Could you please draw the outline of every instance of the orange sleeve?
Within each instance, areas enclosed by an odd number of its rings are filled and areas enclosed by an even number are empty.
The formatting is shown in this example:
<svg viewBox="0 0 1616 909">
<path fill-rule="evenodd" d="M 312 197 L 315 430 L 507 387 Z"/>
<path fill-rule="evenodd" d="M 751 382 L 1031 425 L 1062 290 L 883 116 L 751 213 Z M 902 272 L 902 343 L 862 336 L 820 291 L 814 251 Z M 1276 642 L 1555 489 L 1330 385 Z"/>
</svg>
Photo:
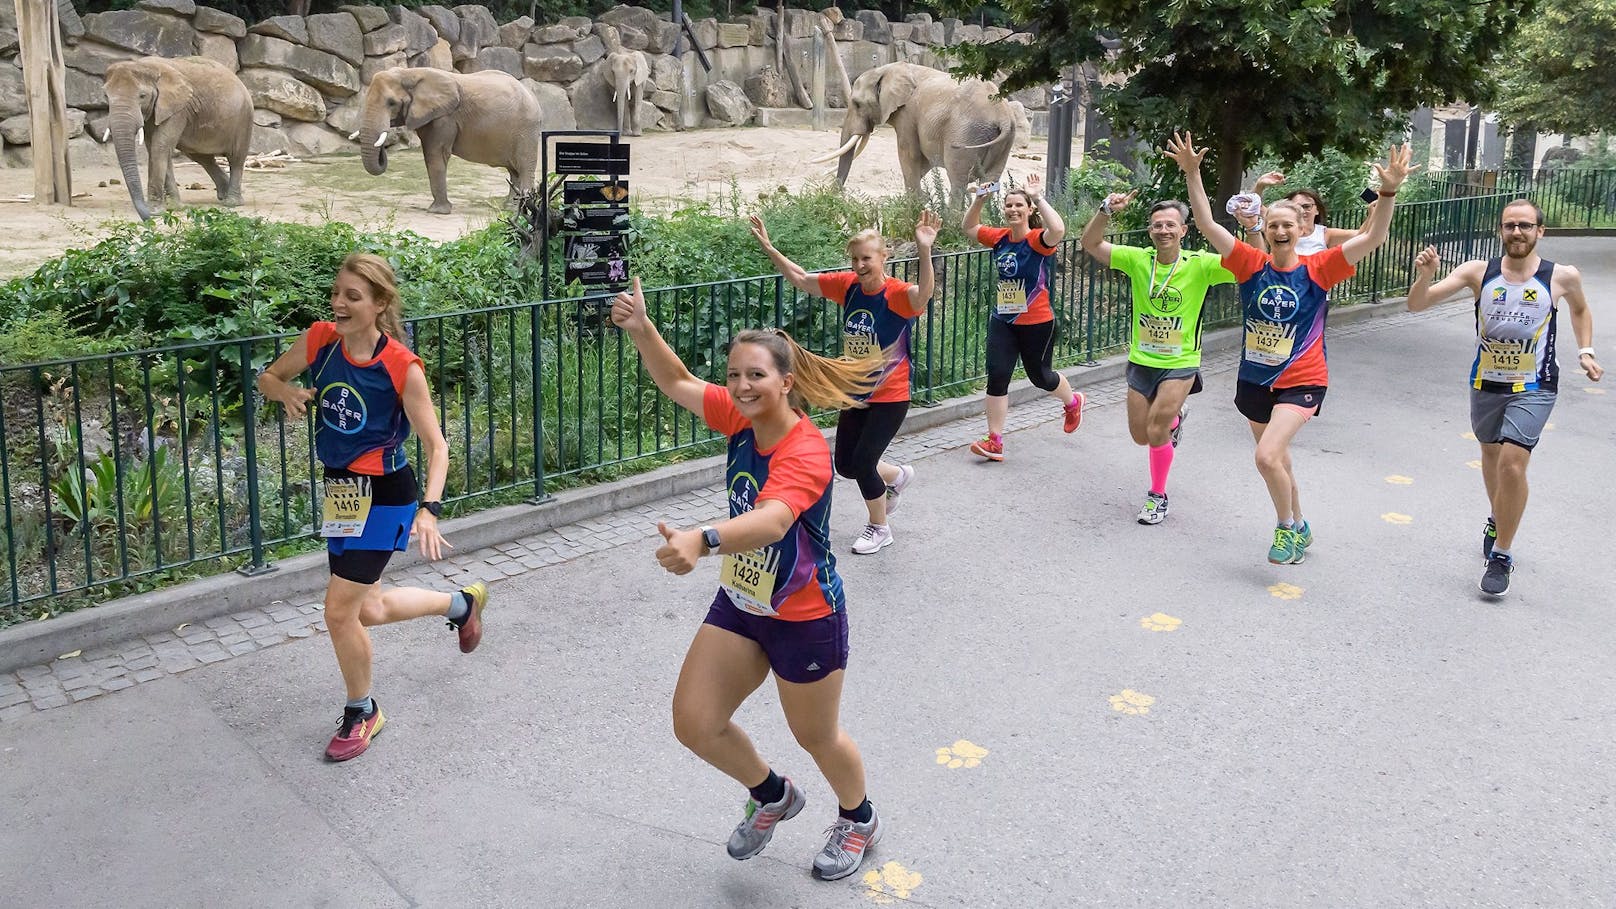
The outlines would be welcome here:
<svg viewBox="0 0 1616 909">
<path fill-rule="evenodd" d="M 307 364 L 312 365 L 315 361 L 317 353 L 337 338 L 334 323 L 328 321 L 314 322 L 305 333 L 305 341 Z"/>
<path fill-rule="evenodd" d="M 1356 273 L 1355 266 L 1346 260 L 1342 247 L 1336 246 L 1306 258 L 1306 266 L 1314 282 L 1327 291 Z"/>
<path fill-rule="evenodd" d="M 1058 251 L 1055 247 L 1048 245 L 1044 240 L 1044 228 L 1035 228 L 1029 230 L 1027 239 L 1031 248 L 1036 252 L 1042 255 L 1051 255 Z"/>
<path fill-rule="evenodd" d="M 420 357 L 395 339 L 390 339 L 384 353 L 384 362 L 396 393 L 402 398 L 409 368 L 413 365 L 420 367 L 425 376 L 424 364 Z"/>
<path fill-rule="evenodd" d="M 1009 235 L 1009 229 L 983 225 L 979 225 L 976 234 L 976 239 L 979 244 L 991 248 L 995 246 L 1003 239 Z"/>
<path fill-rule="evenodd" d="M 735 406 L 730 393 L 726 387 L 708 383 L 704 391 L 703 410 L 703 419 L 710 428 L 726 436 L 734 435 L 750 425 L 749 421 L 741 415 Z"/>
<path fill-rule="evenodd" d="M 888 278 L 886 285 L 885 292 L 888 308 L 895 313 L 906 318 L 914 318 L 923 314 L 928 301 L 922 301 L 917 304 L 912 303 L 909 294 L 910 288 L 915 286 L 896 278 Z"/>
<path fill-rule="evenodd" d="M 1270 260 L 1268 255 L 1243 241 L 1237 241 L 1235 248 L 1227 255 L 1222 257 L 1221 262 L 1224 268 L 1231 272 L 1239 283 L 1249 279 Z"/>
<path fill-rule="evenodd" d="M 796 518 L 818 501 L 832 481 L 832 465 L 829 447 L 821 433 L 805 416 L 779 444 L 770 456 L 768 477 L 758 496 L 758 500 L 771 499 L 784 502 Z"/>
<path fill-rule="evenodd" d="M 848 290 L 856 282 L 857 277 L 853 272 L 824 272 L 817 276 L 820 295 L 840 305 L 845 305 Z"/>
</svg>

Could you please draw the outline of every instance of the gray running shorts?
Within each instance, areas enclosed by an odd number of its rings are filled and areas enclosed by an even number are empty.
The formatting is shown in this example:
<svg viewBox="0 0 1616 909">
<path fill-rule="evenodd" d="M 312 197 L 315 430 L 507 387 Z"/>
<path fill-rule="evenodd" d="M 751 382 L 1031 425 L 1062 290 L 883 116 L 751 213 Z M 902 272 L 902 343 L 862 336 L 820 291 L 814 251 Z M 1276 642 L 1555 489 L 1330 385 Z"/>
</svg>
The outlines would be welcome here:
<svg viewBox="0 0 1616 909">
<path fill-rule="evenodd" d="M 1471 421 L 1474 434 L 1481 443 L 1512 443 L 1530 451 L 1538 442 L 1556 401 L 1556 392 L 1539 390 L 1510 393 L 1491 392 L 1472 388 L 1470 401 Z"/>
<path fill-rule="evenodd" d="M 1146 398 L 1153 400 L 1162 381 L 1171 380 L 1194 379 L 1190 394 L 1200 393 L 1203 389 L 1199 369 L 1195 367 L 1166 369 L 1146 366 L 1130 362 L 1127 367 L 1126 376 L 1128 387 L 1138 392 Z"/>
</svg>

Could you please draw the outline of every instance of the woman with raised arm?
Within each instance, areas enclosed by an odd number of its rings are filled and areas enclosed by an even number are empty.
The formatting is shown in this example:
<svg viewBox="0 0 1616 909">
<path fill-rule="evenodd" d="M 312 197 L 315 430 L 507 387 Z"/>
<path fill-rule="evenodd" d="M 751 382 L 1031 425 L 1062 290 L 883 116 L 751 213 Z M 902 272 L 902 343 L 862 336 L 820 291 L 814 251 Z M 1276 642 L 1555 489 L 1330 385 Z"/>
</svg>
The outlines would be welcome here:
<svg viewBox="0 0 1616 909">
<path fill-rule="evenodd" d="M 325 597 L 325 619 L 348 695 L 337 735 L 327 744 L 326 757 L 341 762 L 362 755 L 386 720 L 372 694 L 372 647 L 367 627 L 429 616 L 443 616 L 456 629 L 460 651 L 469 653 L 479 645 L 488 590 L 483 581 L 451 593 L 410 587 L 386 588 L 378 583 L 394 551 L 404 551 L 414 536 L 427 559 L 438 560 L 447 544 L 437 526 L 448 467 L 448 452 L 420 358 L 404 345 L 398 290 L 391 265 L 376 255 L 354 252 L 343 261 L 331 293 L 332 321 L 315 322 L 290 348 L 259 375 L 257 386 L 267 399 L 281 403 L 286 417 L 301 418 L 313 403 L 315 452 L 323 467 L 323 534 L 328 540 L 329 581 Z M 418 484 L 403 447 L 413 427 L 423 443 L 426 459 L 425 499 L 417 510 Z M 291 384 L 305 370 L 311 375 L 311 387 Z"/>
<path fill-rule="evenodd" d="M 1235 404 L 1249 422 L 1256 444 L 1255 461 L 1275 507 L 1276 525 L 1268 561 L 1278 564 L 1302 563 L 1314 534 L 1303 517 L 1291 460 L 1290 443 L 1304 423 L 1319 412 L 1329 383 L 1324 339 L 1328 290 L 1355 274 L 1355 266 L 1387 239 L 1396 193 L 1412 171 L 1410 146 L 1392 147 L 1386 165 L 1374 164 L 1380 180 L 1379 203 L 1365 231 L 1342 244 L 1305 257 L 1298 254 L 1302 217 L 1296 204 L 1285 200 L 1269 205 L 1263 235 L 1270 252 L 1263 252 L 1238 239 L 1214 220 L 1199 170 L 1207 149 L 1195 149 L 1191 134 L 1173 135 L 1165 152 L 1185 173 L 1194 219 L 1239 283 L 1244 315 L 1244 337 Z"/>
<path fill-rule="evenodd" d="M 967 236 L 991 250 L 998 278 L 993 312 L 989 315 L 986 350 L 988 378 L 985 403 L 988 435 L 970 446 L 973 453 L 992 461 L 1004 461 L 1003 433 L 1009 408 L 1008 389 L 1018 356 L 1031 383 L 1059 400 L 1064 406 L 1064 432 L 1071 433 L 1080 426 L 1084 396 L 1073 392 L 1065 377 L 1052 368 L 1055 323 L 1050 301 L 1051 264 L 1065 233 L 1064 223 L 1040 192 L 1040 179 L 1034 174 L 1020 187 L 1006 191 L 1001 205 L 1005 228 L 980 225 L 981 212 L 991 188 L 975 190 L 975 197 L 964 217 L 963 227 Z"/>
<path fill-rule="evenodd" d="M 617 295 L 611 320 L 632 339 L 649 374 L 663 393 L 728 438 L 726 478 L 730 519 L 698 528 L 657 527 L 663 539 L 656 558 L 669 573 L 687 574 L 703 556 L 722 556 L 718 590 L 684 660 L 673 698 L 673 730 L 684 747 L 749 789 L 743 817 L 728 839 L 729 856 L 742 861 L 763 851 L 779 822 L 798 815 L 807 801 L 801 789 L 774 771 L 731 717 L 773 670 L 781 706 L 796 740 L 813 758 L 839 799 L 839 813 L 812 868 L 821 879 L 834 880 L 854 874 L 881 835 L 880 823 L 866 795 L 864 766 L 857 746 L 840 725 L 839 710 L 848 653 L 848 629 L 843 588 L 830 547 L 831 455 L 823 436 L 804 412 L 806 406 L 850 408 L 877 386 L 884 363 L 879 353 L 859 359 L 829 359 L 806 352 L 781 330 L 743 330 L 731 340 L 725 386 L 712 385 L 692 375 L 650 321 L 637 277 L 631 291 Z"/>
<path fill-rule="evenodd" d="M 1283 198 L 1295 205 L 1298 213 L 1298 230 L 1300 235 L 1295 244 L 1298 255 L 1311 255 L 1342 244 L 1367 230 L 1378 200 L 1371 201 L 1363 224 L 1355 229 L 1328 226 L 1328 207 L 1318 191 L 1308 187 L 1301 187 L 1287 193 Z M 1260 176 L 1256 181 L 1252 191 L 1260 201 L 1266 189 L 1283 184 L 1287 178 L 1283 172 L 1271 171 Z"/>
<path fill-rule="evenodd" d="M 761 217 L 751 217 L 751 232 L 788 282 L 800 291 L 836 302 L 843 310 L 843 354 L 860 360 L 886 351 L 889 360 L 879 386 L 863 400 L 863 406 L 846 409 L 839 414 L 836 430 L 834 463 L 837 474 L 857 481 L 868 512 L 868 522 L 851 549 L 856 554 L 873 554 L 894 541 L 887 517 L 896 510 L 901 495 L 914 478 L 913 466 L 888 464 L 882 457 L 904 421 L 911 398 L 911 335 L 915 319 L 923 314 L 934 289 L 934 270 L 931 253 L 941 221 L 935 213 L 924 211 L 914 231 L 919 261 L 919 284 L 909 284 L 885 273 L 889 251 L 879 232 L 873 228 L 860 231 L 845 246 L 852 270 L 811 274 L 773 246 Z"/>
</svg>

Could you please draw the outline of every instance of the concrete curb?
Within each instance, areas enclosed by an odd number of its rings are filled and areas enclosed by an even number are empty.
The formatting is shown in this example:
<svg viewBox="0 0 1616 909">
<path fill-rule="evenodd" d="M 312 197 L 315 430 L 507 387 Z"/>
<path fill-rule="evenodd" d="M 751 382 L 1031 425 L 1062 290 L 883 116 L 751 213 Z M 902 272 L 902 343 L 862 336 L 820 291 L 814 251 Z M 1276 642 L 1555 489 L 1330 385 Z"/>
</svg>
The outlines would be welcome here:
<svg viewBox="0 0 1616 909">
<path fill-rule="evenodd" d="M 0 629 L 0 673 L 47 663 L 68 652 L 103 647 L 216 617 L 268 606 L 275 602 L 305 602 L 318 598 L 328 579 L 326 553 L 317 551 L 277 562 L 275 572 L 251 578 L 232 572 L 121 599 L 54 618 Z M 559 492 L 544 504 L 503 506 L 447 521 L 443 531 L 463 554 L 719 483 L 724 474 L 724 456 L 716 455 L 673 465 L 607 483 Z M 912 407 L 899 434 L 911 434 L 983 414 L 985 394 L 977 393 L 926 407 Z M 1118 354 L 1089 367 L 1070 367 L 1063 371 L 1075 387 L 1091 386 L 1123 375 L 1127 356 Z M 1331 322 L 1340 325 L 1404 312 L 1401 298 L 1332 311 Z M 1234 327 L 1208 333 L 1202 347 L 1208 353 L 1238 347 L 1242 330 Z M 1011 387 L 1012 404 L 1033 400 L 1046 393 L 1024 381 Z M 393 560 L 390 569 L 417 565 L 423 560 L 414 550 Z"/>
</svg>

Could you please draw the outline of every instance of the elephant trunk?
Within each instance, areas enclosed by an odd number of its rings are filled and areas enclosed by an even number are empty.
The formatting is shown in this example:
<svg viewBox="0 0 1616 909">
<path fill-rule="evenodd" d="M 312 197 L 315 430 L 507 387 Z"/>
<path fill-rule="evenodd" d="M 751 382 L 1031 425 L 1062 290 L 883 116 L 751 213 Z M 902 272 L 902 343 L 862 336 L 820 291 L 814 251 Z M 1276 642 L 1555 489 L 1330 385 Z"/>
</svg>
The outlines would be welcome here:
<svg viewBox="0 0 1616 909">
<path fill-rule="evenodd" d="M 144 198 L 138 161 L 137 137 L 144 123 L 138 105 L 117 105 L 110 111 L 108 124 L 125 184 L 135 209 L 142 220 L 150 220 L 152 216 Z"/>
<path fill-rule="evenodd" d="M 388 123 L 378 104 L 375 113 L 370 109 L 371 105 L 367 103 L 357 138 L 361 148 L 363 164 L 367 172 L 375 177 L 386 173 L 388 159 L 386 146 L 388 135 Z"/>
</svg>

